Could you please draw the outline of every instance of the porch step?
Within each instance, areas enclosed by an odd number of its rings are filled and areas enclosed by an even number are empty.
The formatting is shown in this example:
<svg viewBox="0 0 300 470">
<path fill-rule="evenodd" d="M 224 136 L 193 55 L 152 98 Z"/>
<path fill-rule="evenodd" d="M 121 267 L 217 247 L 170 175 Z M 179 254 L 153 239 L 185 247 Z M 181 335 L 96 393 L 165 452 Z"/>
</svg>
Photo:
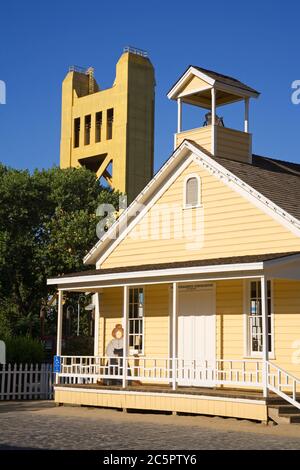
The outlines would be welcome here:
<svg viewBox="0 0 300 470">
<path fill-rule="evenodd" d="M 268 407 L 268 414 L 270 418 L 278 424 L 293 424 L 300 423 L 300 410 L 297 408 L 291 405 L 273 405 Z"/>
</svg>

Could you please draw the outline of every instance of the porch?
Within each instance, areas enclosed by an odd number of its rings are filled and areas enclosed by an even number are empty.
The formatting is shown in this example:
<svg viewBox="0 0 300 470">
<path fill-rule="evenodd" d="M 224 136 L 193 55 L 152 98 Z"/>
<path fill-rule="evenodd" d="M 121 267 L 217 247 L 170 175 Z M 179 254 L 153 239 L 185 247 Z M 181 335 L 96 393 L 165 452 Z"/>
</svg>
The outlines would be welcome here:
<svg viewBox="0 0 300 470">
<path fill-rule="evenodd" d="M 67 403 L 126 408 L 161 410 L 179 412 L 214 414 L 265 420 L 270 398 L 283 399 L 299 409 L 300 379 L 278 363 L 280 358 L 280 334 L 274 330 L 274 308 L 280 313 L 282 282 L 292 281 L 295 292 L 299 292 L 299 284 L 295 284 L 299 272 L 295 264 L 298 260 L 298 255 L 286 256 L 262 255 L 254 260 L 247 256 L 247 263 L 213 265 L 182 267 L 176 269 L 134 270 L 125 273 L 100 270 L 95 274 L 65 277 L 60 280 L 57 351 L 61 359 L 61 369 L 56 378 L 55 399 L 58 403 Z M 65 290 L 95 293 L 95 356 L 65 356 L 61 354 L 61 335 L 63 308 L 62 294 Z M 115 323 L 122 323 L 124 331 L 124 349 L 121 357 L 110 357 L 104 353 Z M 145 321 L 141 322 L 133 307 L 134 289 L 139 293 L 143 288 L 143 311 L 141 315 Z M 256 330 L 250 344 L 258 350 L 248 358 L 244 339 L 248 326 Z M 245 301 L 249 281 L 255 283 L 257 291 L 251 304 Z M 276 307 L 269 291 L 270 282 L 276 282 Z M 245 315 L 244 306 L 252 305 L 252 315 Z M 155 335 L 160 335 L 160 341 L 152 342 Z M 296 336 L 300 333 L 299 329 L 294 332 Z M 163 309 L 156 306 L 164 304 Z"/>
</svg>

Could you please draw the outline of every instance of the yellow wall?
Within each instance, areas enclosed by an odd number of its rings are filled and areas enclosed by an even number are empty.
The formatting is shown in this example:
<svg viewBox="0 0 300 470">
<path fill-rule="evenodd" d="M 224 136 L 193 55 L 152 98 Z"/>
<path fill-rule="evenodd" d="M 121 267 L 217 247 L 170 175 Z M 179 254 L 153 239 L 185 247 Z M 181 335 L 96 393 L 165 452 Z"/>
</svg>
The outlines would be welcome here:
<svg viewBox="0 0 300 470">
<path fill-rule="evenodd" d="M 169 285 L 145 286 L 145 315 L 144 326 L 145 330 L 144 341 L 144 351 L 146 356 L 153 357 L 168 357 L 169 353 Z M 112 338 L 111 333 L 116 323 L 122 323 L 123 307 L 123 288 L 109 288 L 102 291 L 100 299 L 99 346 L 99 355 L 104 354 L 108 343 Z"/>
<path fill-rule="evenodd" d="M 220 126 L 215 126 L 215 145 L 216 143 L 215 154 L 218 157 L 222 157 L 243 162 L 250 162 L 252 158 L 252 141 L 251 134 L 232 129 L 227 128 Z M 212 127 L 212 125 L 186 130 L 176 134 L 176 148 L 186 139 L 193 141 L 209 152 L 212 152 Z"/>
<path fill-rule="evenodd" d="M 300 378 L 300 282 L 275 280 L 273 286 L 274 312 L 274 328 L 275 356 L 269 359 L 275 363 Z M 216 359 L 235 359 L 240 360 L 246 357 L 246 345 L 244 318 L 244 281 L 240 280 L 216 281 Z M 162 357 L 167 358 L 169 354 L 170 329 L 170 288 L 169 284 L 145 286 L 145 328 L 144 332 L 145 348 L 145 356 L 152 357 Z M 101 304 L 99 334 L 99 355 L 103 354 L 108 343 L 111 339 L 111 332 L 116 323 L 122 323 L 122 288 L 110 288 L 102 290 L 101 299 Z M 254 363 L 258 358 L 253 358 Z"/>
<path fill-rule="evenodd" d="M 246 401 L 235 399 L 229 400 L 225 398 L 224 400 L 217 400 L 212 397 L 190 396 L 186 395 L 178 396 L 172 396 L 172 394 L 152 393 L 140 393 L 127 392 L 115 393 L 97 390 L 85 389 L 67 388 L 57 386 L 55 389 L 55 402 L 76 405 L 80 405 L 106 407 L 111 407 L 125 409 L 137 409 L 171 411 L 200 414 L 215 415 L 265 421 L 267 420 L 267 407 L 264 402 L 258 403 L 244 402 Z"/>
<path fill-rule="evenodd" d="M 206 89 L 211 86 L 207 83 L 207 82 L 199 78 L 200 77 L 193 76 L 189 81 L 182 89 L 179 95 L 177 96 L 182 96 L 193 93 L 193 92 L 201 90 Z"/>
<path fill-rule="evenodd" d="M 132 53 L 124 53 L 118 61 L 116 69 L 116 78 L 113 87 L 99 91 L 96 83 L 94 93 L 89 94 L 88 76 L 83 73 L 69 72 L 63 82 L 62 91 L 62 115 L 60 164 L 61 168 L 76 167 L 80 166 L 80 159 L 87 159 L 84 164 L 95 171 L 93 167 L 95 160 L 104 165 L 97 173 L 98 178 L 102 176 L 106 167 L 112 159 L 112 186 L 117 189 L 127 194 L 130 201 L 141 191 L 151 178 L 153 174 L 154 116 L 154 90 L 155 82 L 153 66 L 148 59 Z M 111 140 L 107 140 L 106 135 L 107 111 L 110 107 L 114 109 L 113 136 Z M 91 140 L 89 145 L 84 145 L 84 118 L 91 113 Z M 102 112 L 101 142 L 95 143 L 95 112 Z M 74 119 L 80 117 L 80 144 L 79 148 L 74 148 Z"/>
<path fill-rule="evenodd" d="M 211 126 L 205 126 L 205 127 L 190 129 L 176 134 L 176 147 L 177 147 L 186 139 L 191 140 L 195 142 L 201 146 L 206 150 L 211 153 Z"/>
<path fill-rule="evenodd" d="M 191 163 L 137 225 L 131 231 L 127 236 L 114 250 L 102 264 L 102 268 L 138 265 L 156 262 L 167 262 L 247 255 L 299 251 L 300 247 L 300 239 L 272 218 L 197 164 Z M 192 173 L 196 173 L 201 177 L 202 187 L 201 191 L 203 208 L 181 210 L 183 206 L 183 191 L 185 178 Z M 157 223 L 157 210 L 167 207 L 176 207 L 176 211 L 170 215 L 170 235 L 162 235 L 162 223 L 167 217 L 160 217 Z M 194 228 L 192 236 L 182 234 L 179 221 L 191 215 L 192 210 Z M 157 233 L 149 231 L 148 227 L 157 228 Z M 202 231 L 204 236 L 201 245 Z"/>
<path fill-rule="evenodd" d="M 275 342 L 275 361 L 277 365 L 300 378 L 300 282 L 296 281 L 290 281 L 276 280 L 274 283 L 274 310 L 275 314 L 274 318 Z"/>
<path fill-rule="evenodd" d="M 251 134 L 232 129 L 227 128 L 219 126 L 216 126 L 216 156 L 222 157 L 243 162 L 252 162 L 252 138 Z"/>
<path fill-rule="evenodd" d="M 100 296 L 100 310 L 99 333 L 99 355 L 104 355 L 107 346 L 109 342 L 112 338 L 111 334 L 113 329 L 117 323 L 122 323 L 123 307 L 123 292 L 122 288 L 114 288 L 104 289 Z"/>
<path fill-rule="evenodd" d="M 216 344 L 217 354 L 217 358 L 224 359 L 241 359 L 244 355 L 243 344 L 244 339 L 243 320 L 243 280 L 231 280 L 229 281 L 220 281 L 216 283 L 216 317 L 217 339 Z"/>
</svg>

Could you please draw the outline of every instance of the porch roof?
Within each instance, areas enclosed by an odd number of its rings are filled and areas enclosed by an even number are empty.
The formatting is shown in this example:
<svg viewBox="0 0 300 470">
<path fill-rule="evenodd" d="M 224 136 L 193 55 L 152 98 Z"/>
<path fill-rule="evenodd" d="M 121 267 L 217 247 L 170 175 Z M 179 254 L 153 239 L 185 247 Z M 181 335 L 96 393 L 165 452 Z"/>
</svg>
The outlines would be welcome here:
<svg viewBox="0 0 300 470">
<path fill-rule="evenodd" d="M 243 278 L 260 276 L 267 273 L 272 277 L 279 277 L 291 279 L 300 279 L 300 252 L 287 252 L 283 253 L 275 253 L 208 259 L 204 259 L 177 262 L 149 264 L 89 270 L 73 273 L 65 274 L 58 277 L 48 279 L 48 285 L 56 285 L 60 288 L 68 288 L 76 290 L 88 290 L 89 287 L 95 290 L 104 287 L 129 284 L 154 283 L 162 283 L 178 281 L 185 282 L 196 280 L 209 280 L 221 278 Z"/>
</svg>

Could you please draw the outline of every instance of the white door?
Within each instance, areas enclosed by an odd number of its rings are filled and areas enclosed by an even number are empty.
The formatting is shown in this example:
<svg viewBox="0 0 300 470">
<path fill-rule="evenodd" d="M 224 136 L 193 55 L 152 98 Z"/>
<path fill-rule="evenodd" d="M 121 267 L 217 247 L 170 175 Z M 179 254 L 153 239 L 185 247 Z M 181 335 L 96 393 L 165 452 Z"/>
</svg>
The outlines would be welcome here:
<svg viewBox="0 0 300 470">
<path fill-rule="evenodd" d="M 215 365 L 215 359 L 216 331 L 214 305 L 214 290 L 213 285 L 209 284 L 201 286 L 179 287 L 178 312 L 178 380 L 179 385 L 201 386 L 214 386 L 213 371 Z"/>
</svg>

